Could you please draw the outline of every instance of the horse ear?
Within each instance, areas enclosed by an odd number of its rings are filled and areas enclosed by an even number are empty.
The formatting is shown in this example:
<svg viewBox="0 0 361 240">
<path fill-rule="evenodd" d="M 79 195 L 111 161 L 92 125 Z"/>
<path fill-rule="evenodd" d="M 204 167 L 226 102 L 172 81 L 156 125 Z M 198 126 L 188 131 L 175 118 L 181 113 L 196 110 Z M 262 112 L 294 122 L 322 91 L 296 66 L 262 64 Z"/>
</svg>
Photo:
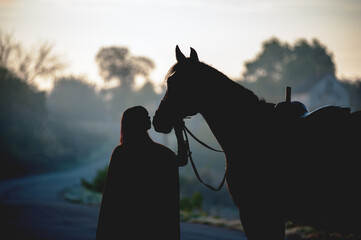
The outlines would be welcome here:
<svg viewBox="0 0 361 240">
<path fill-rule="evenodd" d="M 180 62 L 186 59 L 185 55 L 181 52 L 178 45 L 176 45 L 176 58 L 178 62 Z"/>
<path fill-rule="evenodd" d="M 190 50 L 191 48 L 190 59 L 191 59 L 197 62 L 199 61 L 198 56 L 196 51 L 191 47 Z"/>
</svg>

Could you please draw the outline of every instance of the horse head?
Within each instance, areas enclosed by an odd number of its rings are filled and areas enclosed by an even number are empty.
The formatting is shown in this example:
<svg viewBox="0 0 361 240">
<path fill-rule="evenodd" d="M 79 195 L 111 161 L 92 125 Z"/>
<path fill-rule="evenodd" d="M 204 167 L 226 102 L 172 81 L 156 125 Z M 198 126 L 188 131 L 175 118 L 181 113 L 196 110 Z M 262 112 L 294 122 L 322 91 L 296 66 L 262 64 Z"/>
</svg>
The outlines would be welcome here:
<svg viewBox="0 0 361 240">
<path fill-rule="evenodd" d="M 167 90 L 153 118 L 153 122 L 154 128 L 157 132 L 168 133 L 171 131 L 175 123 L 187 117 L 195 115 L 199 112 L 197 97 L 199 97 L 199 89 L 197 89 L 199 74 L 198 65 L 200 64 L 197 53 L 192 47 L 191 50 L 190 57 L 186 58 L 184 54 L 180 50 L 178 46 L 176 46 L 176 55 L 177 63 L 171 67 L 166 76 Z"/>
</svg>

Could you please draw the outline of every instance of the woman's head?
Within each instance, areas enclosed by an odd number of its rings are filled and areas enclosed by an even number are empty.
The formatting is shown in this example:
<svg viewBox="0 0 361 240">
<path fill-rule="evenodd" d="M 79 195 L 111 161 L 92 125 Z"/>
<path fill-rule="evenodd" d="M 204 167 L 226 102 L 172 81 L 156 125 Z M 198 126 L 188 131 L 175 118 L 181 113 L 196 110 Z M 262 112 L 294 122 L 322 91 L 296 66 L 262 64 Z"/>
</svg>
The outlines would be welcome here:
<svg viewBox="0 0 361 240">
<path fill-rule="evenodd" d="M 143 107 L 141 106 L 136 106 L 134 107 L 128 108 L 123 114 L 121 122 L 121 137 L 120 142 L 123 143 L 127 141 L 131 139 L 140 140 L 142 139 L 135 139 L 140 137 L 144 137 L 144 135 L 148 136 L 147 132 L 151 127 L 151 123 L 148 111 Z"/>
</svg>

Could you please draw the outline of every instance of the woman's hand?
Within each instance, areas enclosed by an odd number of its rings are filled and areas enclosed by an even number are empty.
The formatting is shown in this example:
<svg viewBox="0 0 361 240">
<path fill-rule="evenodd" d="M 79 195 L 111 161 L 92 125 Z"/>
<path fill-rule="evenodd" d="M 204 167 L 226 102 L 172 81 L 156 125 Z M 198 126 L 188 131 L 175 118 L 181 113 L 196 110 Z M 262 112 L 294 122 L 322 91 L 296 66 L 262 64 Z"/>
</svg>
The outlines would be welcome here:
<svg viewBox="0 0 361 240">
<path fill-rule="evenodd" d="M 184 121 L 182 120 L 179 121 L 174 124 L 174 126 L 175 134 L 178 141 L 178 146 L 180 142 L 185 142 L 183 136 L 182 130 L 184 129 Z"/>
<path fill-rule="evenodd" d="M 182 120 L 174 124 L 175 135 L 176 135 L 178 146 L 178 151 L 177 153 L 179 161 L 179 165 L 182 166 L 186 165 L 188 162 L 188 155 L 187 144 L 185 140 L 184 139 L 183 132 L 182 132 L 184 128 L 184 121 Z"/>
</svg>

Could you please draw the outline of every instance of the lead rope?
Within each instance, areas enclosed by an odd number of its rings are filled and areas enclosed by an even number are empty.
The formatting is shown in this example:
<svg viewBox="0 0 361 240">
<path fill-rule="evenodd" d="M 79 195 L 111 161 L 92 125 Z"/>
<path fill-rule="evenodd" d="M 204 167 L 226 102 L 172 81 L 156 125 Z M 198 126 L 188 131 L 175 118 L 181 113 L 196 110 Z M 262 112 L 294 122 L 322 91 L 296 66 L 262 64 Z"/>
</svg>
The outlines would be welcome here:
<svg viewBox="0 0 361 240">
<path fill-rule="evenodd" d="M 224 151 L 215 149 L 216 148 L 213 148 L 208 145 L 199 139 L 184 125 L 184 127 L 185 131 L 189 133 L 196 141 L 205 147 L 216 152 L 220 152 L 224 153 Z"/>
<path fill-rule="evenodd" d="M 189 144 L 187 132 L 196 140 L 204 146 L 214 151 L 218 152 L 222 152 L 224 151 L 217 150 L 208 146 L 208 145 L 204 143 L 197 138 L 187 129 L 185 125 L 184 124 L 184 128 L 182 130 L 183 134 L 184 133 L 188 156 L 190 160 L 192 167 L 197 178 L 201 183 L 210 189 L 214 191 L 220 191 L 223 186 L 225 182 L 227 171 L 227 169 L 225 169 L 225 172 L 222 180 L 219 186 L 216 188 L 204 182 L 201 178 L 194 163 L 192 156 L 192 152 L 190 150 L 190 146 Z"/>
</svg>

